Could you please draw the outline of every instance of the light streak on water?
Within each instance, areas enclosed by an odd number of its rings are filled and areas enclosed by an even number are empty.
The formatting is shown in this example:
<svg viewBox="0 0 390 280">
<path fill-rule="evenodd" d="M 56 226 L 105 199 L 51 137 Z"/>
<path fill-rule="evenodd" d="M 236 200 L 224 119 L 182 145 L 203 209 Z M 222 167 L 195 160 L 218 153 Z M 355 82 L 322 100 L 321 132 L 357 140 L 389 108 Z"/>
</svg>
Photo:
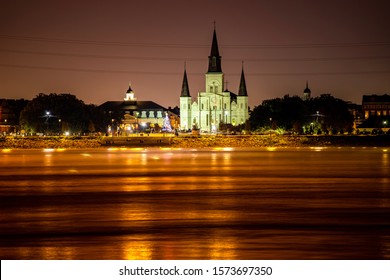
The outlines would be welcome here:
<svg viewBox="0 0 390 280">
<path fill-rule="evenodd" d="M 261 149 L 218 148 L 202 149 L 168 149 L 123 148 L 87 150 L 14 150 L 0 153 L 0 259 L 239 259 L 390 259 L 390 165 L 388 148 L 282 148 Z"/>
</svg>

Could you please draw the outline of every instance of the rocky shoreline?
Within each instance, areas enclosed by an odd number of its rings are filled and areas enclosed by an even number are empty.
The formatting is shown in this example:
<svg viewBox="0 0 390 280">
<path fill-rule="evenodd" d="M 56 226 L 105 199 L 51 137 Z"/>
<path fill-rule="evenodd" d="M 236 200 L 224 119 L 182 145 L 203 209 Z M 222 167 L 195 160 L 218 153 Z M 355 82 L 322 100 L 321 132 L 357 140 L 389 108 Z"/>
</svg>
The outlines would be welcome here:
<svg viewBox="0 0 390 280">
<path fill-rule="evenodd" d="M 0 139 L 0 149 L 41 149 L 50 148 L 57 149 L 61 148 L 72 149 L 80 149 L 101 148 L 101 139 L 97 137 L 6 137 Z"/>
<path fill-rule="evenodd" d="M 106 144 L 103 137 L 6 137 L 0 138 L 0 149 L 39 149 L 52 148 L 57 149 L 61 148 L 72 149 L 92 149 L 113 146 L 148 147 L 156 147 L 161 146 L 177 148 L 196 148 L 219 147 L 241 147 L 245 148 L 256 147 L 330 147 L 334 146 L 369 147 L 390 147 L 390 135 L 370 136 L 348 136 L 344 135 L 338 136 L 305 136 L 251 135 L 238 135 L 233 136 L 215 135 L 169 137 L 169 141 L 164 141 L 162 146 L 158 143 L 150 145 L 150 141 L 145 141 L 129 142 L 122 145 L 123 141 L 118 144 L 112 143 Z M 145 136 L 144 140 L 151 139 Z M 168 138 L 161 138 L 165 140 Z"/>
<path fill-rule="evenodd" d="M 262 135 L 251 135 L 249 136 L 218 136 L 199 138 L 191 138 L 177 137 L 172 139 L 171 146 L 185 148 L 219 147 L 310 147 L 314 146 L 321 147 L 343 146 L 380 147 L 386 147 L 390 146 L 390 135 L 374 136 L 280 136 L 274 135 L 270 136 Z"/>
</svg>

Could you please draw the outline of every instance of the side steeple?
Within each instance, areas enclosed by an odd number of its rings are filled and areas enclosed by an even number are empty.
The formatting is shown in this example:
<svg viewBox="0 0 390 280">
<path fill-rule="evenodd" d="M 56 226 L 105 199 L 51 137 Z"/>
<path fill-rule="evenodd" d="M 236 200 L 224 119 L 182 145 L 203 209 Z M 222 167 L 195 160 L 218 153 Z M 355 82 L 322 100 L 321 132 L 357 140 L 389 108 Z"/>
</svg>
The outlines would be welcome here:
<svg viewBox="0 0 390 280">
<path fill-rule="evenodd" d="M 237 97 L 237 118 L 238 124 L 245 124 L 248 119 L 249 119 L 248 106 L 248 98 L 246 85 L 244 71 L 243 63 L 242 62 L 241 81 L 240 79 L 239 91 Z"/>
<path fill-rule="evenodd" d="M 211 50 L 209 58 L 209 62 L 208 73 L 213 72 L 222 73 L 221 62 L 221 57 L 219 54 L 218 44 L 217 39 L 215 26 L 214 25 L 214 30 L 212 42 Z"/>
<path fill-rule="evenodd" d="M 242 67 L 241 77 L 239 89 L 238 96 L 247 96 L 247 92 L 245 78 L 243 66 Z"/>
<path fill-rule="evenodd" d="M 186 67 L 185 65 L 184 72 L 183 80 L 182 84 L 182 88 L 180 97 L 191 97 L 190 94 L 188 83 L 186 71 Z"/>
<path fill-rule="evenodd" d="M 306 81 L 306 87 L 303 92 L 304 96 L 303 95 L 305 101 L 306 100 L 307 100 L 311 98 L 311 91 L 308 85 L 308 81 Z"/>
<path fill-rule="evenodd" d="M 184 64 L 184 71 L 183 80 L 180 98 L 180 125 L 181 129 L 186 130 L 191 129 L 193 120 L 192 117 L 192 113 L 191 98 L 188 83 L 186 71 L 186 64 Z"/>
</svg>

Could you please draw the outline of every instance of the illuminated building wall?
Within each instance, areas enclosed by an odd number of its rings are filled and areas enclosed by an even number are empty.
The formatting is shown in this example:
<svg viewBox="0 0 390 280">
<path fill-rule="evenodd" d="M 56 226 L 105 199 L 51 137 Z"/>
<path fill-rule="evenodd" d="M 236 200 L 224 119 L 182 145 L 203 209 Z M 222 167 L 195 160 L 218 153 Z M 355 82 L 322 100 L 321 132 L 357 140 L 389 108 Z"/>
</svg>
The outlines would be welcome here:
<svg viewBox="0 0 390 280">
<path fill-rule="evenodd" d="M 362 101 L 362 108 L 365 120 L 366 119 L 367 119 L 371 116 L 389 116 L 390 114 L 390 95 L 386 94 L 382 95 L 364 95 Z"/>
<path fill-rule="evenodd" d="M 214 30 L 211 50 L 209 58 L 209 62 L 208 71 L 205 75 L 205 91 L 198 92 L 197 99 L 193 101 L 189 91 L 186 69 L 185 69 L 180 100 L 180 128 L 183 130 L 188 130 L 195 127 L 203 131 L 212 132 L 216 132 L 221 124 L 230 124 L 234 126 L 244 124 L 249 119 L 248 104 L 248 97 L 246 87 L 245 76 L 242 68 L 239 90 L 238 94 L 231 92 L 225 86 L 224 73 L 222 72 L 221 59 L 219 52 L 216 34 L 216 31 Z"/>
</svg>

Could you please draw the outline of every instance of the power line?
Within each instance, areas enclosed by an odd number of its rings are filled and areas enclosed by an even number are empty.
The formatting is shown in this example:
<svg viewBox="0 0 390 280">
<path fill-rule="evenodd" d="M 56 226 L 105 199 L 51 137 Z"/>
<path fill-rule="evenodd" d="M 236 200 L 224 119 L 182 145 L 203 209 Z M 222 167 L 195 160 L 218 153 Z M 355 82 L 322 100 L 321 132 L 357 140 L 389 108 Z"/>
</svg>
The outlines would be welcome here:
<svg viewBox="0 0 390 280">
<path fill-rule="evenodd" d="M 123 56 L 101 55 L 69 53 L 48 52 L 36 51 L 25 51 L 5 49 L 0 49 L 0 52 L 3 52 L 19 54 L 42 55 L 65 57 L 88 58 L 106 59 L 125 60 L 134 60 L 157 61 L 204 61 L 208 59 L 196 58 L 183 58 L 161 57 L 147 57 Z M 246 62 L 302 62 L 325 61 L 342 61 L 365 60 L 379 60 L 390 59 L 390 56 L 358 56 L 348 57 L 342 56 L 344 57 L 321 57 L 287 58 L 246 58 L 242 59 L 236 58 L 228 59 L 224 59 L 224 61 L 233 62 L 240 62 L 243 60 Z"/>
<path fill-rule="evenodd" d="M 4 35 L 0 35 L 0 38 L 14 40 L 32 41 L 41 42 L 57 43 L 76 44 L 99 45 L 105 45 L 131 47 L 139 47 L 162 48 L 209 48 L 209 45 L 191 44 L 173 44 L 151 43 L 135 43 L 112 41 L 103 41 L 83 40 L 37 37 L 20 36 Z M 318 43 L 296 44 L 244 44 L 240 45 L 232 44 L 221 44 L 220 47 L 231 48 L 340 48 L 363 47 L 373 47 L 390 46 L 390 41 L 375 41 L 373 42 L 360 42 L 338 43 Z"/>
<path fill-rule="evenodd" d="M 38 66 L 22 65 L 4 64 L 0 64 L 0 67 L 13 68 L 28 69 L 58 71 L 85 72 L 97 73 L 108 74 L 132 74 L 155 75 L 183 75 L 183 72 L 160 72 L 140 71 L 118 70 L 93 69 L 75 68 L 56 67 Z M 307 76 L 342 75 L 371 75 L 390 74 L 390 70 L 382 70 L 378 71 L 349 71 L 327 72 L 268 72 L 250 73 L 246 73 L 246 76 Z M 234 76 L 238 76 L 240 73 L 226 73 L 227 75 Z M 187 73 L 190 75 L 204 75 L 204 73 Z"/>
<path fill-rule="evenodd" d="M 107 59 L 126 60 L 144 60 L 157 61 L 155 60 L 162 61 L 204 61 L 208 59 L 188 58 L 179 58 L 157 57 L 149 57 L 123 56 L 101 55 L 86 54 L 66 53 L 49 52 L 35 51 L 23 51 L 4 49 L 0 49 L 0 52 L 4 52 L 20 54 L 44 55 L 55 56 L 66 57 L 89 58 Z"/>
<path fill-rule="evenodd" d="M 136 47 L 141 47 L 164 48 L 205 48 L 210 46 L 205 45 L 201 45 L 179 44 L 172 44 L 150 43 L 135 43 L 108 41 L 99 41 L 85 40 L 63 39 L 56 38 L 34 37 L 27 37 L 7 35 L 0 35 L 0 38 L 15 40 L 31 41 L 42 42 L 57 43 L 76 44 L 97 45 L 101 45 L 105 46 L 109 45 L 113 46 Z"/>
<path fill-rule="evenodd" d="M 138 74 L 159 75 L 177 75 L 180 73 L 176 72 L 158 72 L 140 71 L 118 70 L 95 69 L 73 68 L 60 67 L 38 66 L 22 65 L 4 64 L 0 64 L 0 67 L 18 68 L 25 69 L 50 70 L 59 71 L 84 72 L 98 73 L 109 74 Z"/>
<path fill-rule="evenodd" d="M 298 48 L 304 48 L 302 49 L 311 48 L 340 48 L 363 47 L 371 47 L 390 46 L 390 42 L 383 41 L 383 42 L 377 41 L 379 42 L 367 42 L 345 43 L 318 43 L 296 44 L 268 44 L 260 45 L 262 44 L 256 45 L 258 44 L 248 45 L 221 45 L 228 48 L 285 48 L 293 48 L 291 49 Z"/>
</svg>

